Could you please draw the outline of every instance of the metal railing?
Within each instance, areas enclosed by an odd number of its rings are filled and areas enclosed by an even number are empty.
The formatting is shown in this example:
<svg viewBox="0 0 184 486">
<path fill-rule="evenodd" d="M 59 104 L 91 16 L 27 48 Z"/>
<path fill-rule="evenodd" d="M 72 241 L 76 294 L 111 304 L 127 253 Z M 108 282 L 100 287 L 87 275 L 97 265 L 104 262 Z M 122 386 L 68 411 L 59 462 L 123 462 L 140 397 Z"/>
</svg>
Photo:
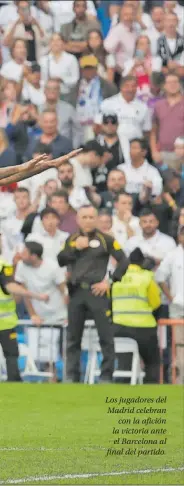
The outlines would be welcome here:
<svg viewBox="0 0 184 486">
<path fill-rule="evenodd" d="M 66 378 L 67 342 L 67 324 L 66 320 L 62 320 L 56 323 L 46 323 L 39 326 L 35 326 L 31 320 L 24 320 L 19 320 L 17 326 L 21 326 L 26 329 L 31 327 L 35 329 L 36 328 L 38 332 L 37 343 L 37 361 L 40 362 L 40 354 L 41 334 L 41 330 L 45 328 L 49 328 L 51 329 L 49 361 L 49 365 L 51 370 L 53 370 L 53 363 L 54 365 L 53 356 L 53 335 L 54 329 L 63 328 L 62 343 L 62 350 L 63 372 L 63 382 L 65 382 Z M 177 326 L 184 326 L 184 319 L 161 319 L 157 322 L 160 329 L 159 343 L 161 360 L 160 369 L 160 384 L 164 383 L 163 382 L 163 340 L 164 340 L 162 331 L 165 326 L 172 326 L 172 335 L 171 354 L 172 380 L 172 384 L 176 384 L 176 351 L 175 328 Z M 89 329 L 94 327 L 94 321 L 90 320 L 85 322 L 85 327 L 89 328 Z M 89 334 L 89 350 L 90 348 L 90 332 Z"/>
</svg>

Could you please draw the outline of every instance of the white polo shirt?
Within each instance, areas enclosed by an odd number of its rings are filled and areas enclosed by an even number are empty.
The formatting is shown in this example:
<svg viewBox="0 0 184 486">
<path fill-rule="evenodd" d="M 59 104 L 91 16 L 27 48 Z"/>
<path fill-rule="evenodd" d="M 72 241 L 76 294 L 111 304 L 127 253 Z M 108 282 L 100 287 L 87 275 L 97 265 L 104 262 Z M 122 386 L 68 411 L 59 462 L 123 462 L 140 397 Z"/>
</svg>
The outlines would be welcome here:
<svg viewBox="0 0 184 486">
<path fill-rule="evenodd" d="M 163 184 L 161 176 L 158 170 L 154 167 L 145 159 L 144 163 L 139 168 L 135 168 L 132 164 L 121 164 L 116 167 L 121 170 L 125 174 L 126 180 L 126 191 L 129 193 L 138 193 L 140 192 L 145 181 L 149 181 L 152 182 L 152 195 L 157 196 L 161 194 L 163 188 Z"/>
<path fill-rule="evenodd" d="M 162 260 L 167 254 L 177 247 L 173 238 L 157 230 L 152 238 L 145 239 L 143 235 L 133 237 L 128 240 L 124 248 L 125 253 L 129 256 L 132 251 L 138 246 L 146 257 L 147 256 Z"/>
<path fill-rule="evenodd" d="M 71 164 L 73 165 L 75 177 L 74 182 L 75 186 L 80 187 L 91 186 L 93 185 L 93 181 L 91 171 L 89 166 L 83 164 L 82 165 L 76 157 L 70 159 Z"/>
<path fill-rule="evenodd" d="M 37 89 L 31 84 L 25 80 L 23 84 L 22 95 L 23 100 L 30 100 L 33 105 L 39 106 L 45 103 L 46 99 L 43 88 L 41 87 L 38 89 Z"/>
<path fill-rule="evenodd" d="M 25 240 L 26 242 L 33 241 L 40 243 L 43 247 L 44 251 L 43 256 L 43 258 L 52 258 L 55 260 L 60 251 L 62 247 L 69 235 L 69 233 L 57 229 L 55 234 L 53 237 L 48 234 L 44 229 L 42 223 L 40 226 L 40 232 L 35 233 L 35 232 L 30 233 L 26 238 Z"/>
<path fill-rule="evenodd" d="M 90 205 L 90 202 L 87 197 L 85 191 L 83 187 L 79 187 L 75 186 L 69 196 L 69 202 L 73 209 L 76 211 L 81 207 L 85 205 Z"/>
<path fill-rule="evenodd" d="M 174 297 L 173 301 L 170 305 L 170 316 L 174 318 L 184 317 L 184 248 L 179 244 L 174 250 L 167 255 L 167 251 L 164 259 L 161 263 L 157 271 L 157 280 L 159 283 L 164 282 L 169 283 L 169 285 L 172 297 Z"/>
<path fill-rule="evenodd" d="M 128 239 L 128 236 L 126 226 L 123 221 L 122 221 L 115 215 L 113 216 L 112 231 L 114 236 L 117 241 L 118 241 L 122 248 L 124 248 L 124 246 Z M 132 216 L 129 223 L 130 228 L 133 230 L 135 236 L 137 236 L 141 234 L 141 229 L 139 223 L 139 218 L 134 216 Z"/>
<path fill-rule="evenodd" d="M 150 131 L 152 126 L 151 118 L 149 110 L 145 103 L 135 98 L 129 103 L 125 100 L 121 93 L 118 94 L 104 100 L 101 104 L 100 109 L 100 114 L 96 118 L 96 123 L 101 123 L 103 114 L 115 113 L 117 116 L 119 125 L 118 130 L 118 134 L 121 139 L 121 135 L 129 140 L 136 137 L 141 138 L 144 131 Z"/>
<path fill-rule="evenodd" d="M 6 79 L 11 80 L 12 80 L 18 83 L 21 81 L 23 73 L 23 68 L 24 66 L 25 65 L 16 63 L 14 59 L 11 59 L 7 62 L 2 64 L 2 66 L 0 70 L 0 75 Z"/>
<path fill-rule="evenodd" d="M 12 264 L 14 256 L 15 256 L 16 252 L 18 252 L 20 248 L 20 246 L 23 240 L 23 236 L 21 233 L 21 229 L 24 222 L 25 221 L 21 219 L 21 220 L 16 217 L 16 215 L 13 215 L 5 221 L 2 226 L 2 253 L 4 258 L 8 263 Z"/>
<path fill-rule="evenodd" d="M 21 261 L 17 264 L 15 275 L 15 281 L 24 285 L 28 289 L 33 292 L 48 294 L 49 298 L 48 302 L 42 302 L 32 299 L 32 304 L 36 314 L 38 314 L 44 321 L 44 323 L 53 324 L 59 322 L 61 318 L 66 318 L 67 312 L 63 297 L 57 286 L 65 282 L 65 270 L 59 267 L 58 262 L 48 258 L 43 260 L 42 264 L 37 268 L 27 265 Z"/>
<path fill-rule="evenodd" d="M 39 62 L 41 69 L 41 75 L 42 83 L 45 84 L 49 78 L 57 78 L 61 79 L 61 94 L 68 94 L 73 87 L 77 84 L 80 75 L 78 62 L 75 56 L 65 51 L 63 51 L 59 59 L 56 61 L 51 52 L 50 54 L 49 54 L 40 58 Z"/>
</svg>

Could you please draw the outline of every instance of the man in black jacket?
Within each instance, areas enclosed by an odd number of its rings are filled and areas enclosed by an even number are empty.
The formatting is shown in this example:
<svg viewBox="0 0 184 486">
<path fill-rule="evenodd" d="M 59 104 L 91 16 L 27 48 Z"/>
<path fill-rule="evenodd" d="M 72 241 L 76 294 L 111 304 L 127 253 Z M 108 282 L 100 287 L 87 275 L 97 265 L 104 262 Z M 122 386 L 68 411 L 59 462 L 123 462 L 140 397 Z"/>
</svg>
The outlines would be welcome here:
<svg viewBox="0 0 184 486">
<path fill-rule="evenodd" d="M 109 257 L 113 256 L 119 264 L 112 276 L 112 280 L 120 280 L 126 271 L 128 266 L 128 262 L 118 242 L 108 235 L 104 234 L 96 229 L 97 225 L 97 212 L 94 207 L 89 206 L 80 208 L 77 217 L 79 232 L 73 234 L 67 239 L 64 247 L 58 256 L 58 261 L 60 266 L 69 265 L 69 281 L 68 285 L 70 297 L 68 312 L 67 358 L 67 378 L 68 382 L 78 382 L 80 377 L 79 369 L 80 361 L 81 342 L 84 326 L 86 311 L 90 311 L 94 319 L 98 331 L 103 355 L 103 359 L 101 373 L 101 382 L 111 382 L 114 368 L 114 348 L 110 309 L 109 294 L 110 287 L 107 275 Z"/>
</svg>

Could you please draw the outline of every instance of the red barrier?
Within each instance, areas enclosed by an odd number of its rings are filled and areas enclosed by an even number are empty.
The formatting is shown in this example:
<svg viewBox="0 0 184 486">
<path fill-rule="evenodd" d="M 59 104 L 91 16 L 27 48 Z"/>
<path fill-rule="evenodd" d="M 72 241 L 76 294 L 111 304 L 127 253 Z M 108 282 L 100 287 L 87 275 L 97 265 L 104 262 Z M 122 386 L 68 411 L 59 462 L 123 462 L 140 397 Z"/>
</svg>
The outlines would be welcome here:
<svg viewBox="0 0 184 486">
<path fill-rule="evenodd" d="M 172 384 L 176 384 L 176 352 L 175 333 L 175 326 L 184 326 L 184 319 L 161 319 L 158 321 L 158 325 L 163 326 L 172 326 Z M 163 381 L 163 351 L 162 346 L 163 342 L 162 337 L 162 333 L 161 331 L 160 340 L 160 353 L 161 357 L 160 374 L 160 382 L 162 385 Z"/>
</svg>

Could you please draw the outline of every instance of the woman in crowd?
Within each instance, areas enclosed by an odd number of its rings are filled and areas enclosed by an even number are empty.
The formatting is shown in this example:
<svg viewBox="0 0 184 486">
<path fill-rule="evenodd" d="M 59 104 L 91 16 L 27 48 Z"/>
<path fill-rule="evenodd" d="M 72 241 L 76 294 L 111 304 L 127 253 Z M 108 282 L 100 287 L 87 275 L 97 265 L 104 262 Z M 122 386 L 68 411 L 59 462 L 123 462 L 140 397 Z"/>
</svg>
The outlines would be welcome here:
<svg viewBox="0 0 184 486">
<path fill-rule="evenodd" d="M 57 78 L 60 82 L 61 92 L 61 96 L 63 100 L 70 102 L 70 95 L 72 88 L 74 88 L 79 79 L 79 67 L 77 59 L 73 55 L 66 52 L 65 49 L 65 44 L 60 34 L 58 33 L 54 33 L 51 40 L 50 47 L 50 53 L 40 59 L 41 73 L 41 77 L 44 84 L 51 78 Z"/>
<path fill-rule="evenodd" d="M 138 91 L 138 95 L 147 94 L 150 90 L 150 79 L 152 72 L 160 72 L 162 68 L 162 59 L 158 56 L 152 56 L 151 51 L 151 47 L 149 38 L 145 34 L 138 37 L 135 48 L 134 57 L 130 59 L 125 62 L 124 67 L 122 74 L 123 76 L 132 75 L 136 76 L 137 80 Z"/>
<path fill-rule="evenodd" d="M 99 63 L 98 66 L 98 72 L 99 76 L 103 78 L 108 80 L 109 82 L 113 82 L 114 80 L 115 60 L 115 58 L 113 54 L 108 54 L 105 49 L 103 45 L 103 37 L 100 31 L 96 29 L 94 29 L 88 32 L 87 45 L 88 45 L 87 49 L 86 54 L 94 54 L 96 58 L 97 58 Z"/>
<path fill-rule="evenodd" d="M 16 81 L 17 83 L 21 82 L 22 78 L 27 74 L 28 70 L 28 64 L 26 63 L 27 57 L 27 52 L 26 43 L 23 39 L 19 38 L 18 38 L 13 41 L 13 42 L 12 46 L 10 50 L 11 54 L 11 60 L 3 64 L 0 70 L 0 74 L 3 78 Z"/>
</svg>

